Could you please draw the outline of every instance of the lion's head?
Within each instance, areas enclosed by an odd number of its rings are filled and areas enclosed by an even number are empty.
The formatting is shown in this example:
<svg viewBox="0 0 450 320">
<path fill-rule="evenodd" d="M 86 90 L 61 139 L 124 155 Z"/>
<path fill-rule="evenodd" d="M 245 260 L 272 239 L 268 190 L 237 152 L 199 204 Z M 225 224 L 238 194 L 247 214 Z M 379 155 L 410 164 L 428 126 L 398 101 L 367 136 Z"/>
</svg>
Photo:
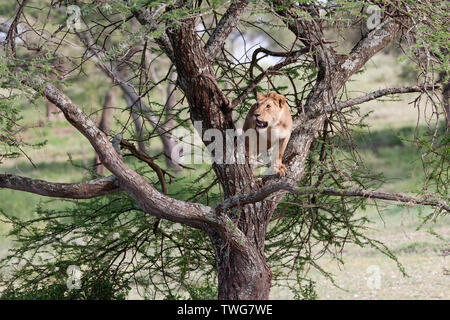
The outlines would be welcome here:
<svg viewBox="0 0 450 320">
<path fill-rule="evenodd" d="M 286 106 L 286 98 L 282 95 L 272 92 L 266 95 L 259 93 L 257 97 L 257 103 L 253 111 L 253 116 L 255 121 L 256 129 L 259 130 L 264 130 L 270 127 L 275 127 L 279 122 L 282 115 L 283 107 Z"/>
</svg>

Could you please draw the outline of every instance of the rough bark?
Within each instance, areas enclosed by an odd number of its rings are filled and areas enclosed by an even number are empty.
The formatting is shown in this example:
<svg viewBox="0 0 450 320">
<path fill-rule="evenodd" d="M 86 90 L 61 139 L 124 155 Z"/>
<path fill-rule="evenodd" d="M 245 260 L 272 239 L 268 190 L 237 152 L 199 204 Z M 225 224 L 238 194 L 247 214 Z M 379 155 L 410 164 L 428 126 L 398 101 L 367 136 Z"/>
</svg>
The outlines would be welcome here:
<svg viewBox="0 0 450 320">
<path fill-rule="evenodd" d="M 233 30 L 239 21 L 241 16 L 247 7 L 248 1 L 242 0 L 231 4 L 220 20 L 217 25 L 207 42 L 205 46 L 205 53 L 209 60 L 213 60 L 218 53 L 222 47 L 225 41 Z"/>
<path fill-rule="evenodd" d="M 119 191 L 120 190 L 118 182 L 114 176 L 78 183 L 53 183 L 38 179 L 33 179 L 25 177 L 8 174 L 0 174 L 0 188 L 6 188 L 34 193 L 44 196 L 61 198 L 80 199 L 87 199 L 96 197 Z"/>
</svg>

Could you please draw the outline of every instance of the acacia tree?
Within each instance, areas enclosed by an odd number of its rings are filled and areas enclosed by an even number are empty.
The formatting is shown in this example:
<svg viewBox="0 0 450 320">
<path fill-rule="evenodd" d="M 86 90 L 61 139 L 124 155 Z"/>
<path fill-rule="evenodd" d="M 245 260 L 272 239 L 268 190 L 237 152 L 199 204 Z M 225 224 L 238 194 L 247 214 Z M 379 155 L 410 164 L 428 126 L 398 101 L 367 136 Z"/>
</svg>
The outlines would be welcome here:
<svg viewBox="0 0 450 320">
<path fill-rule="evenodd" d="M 446 59 L 432 43 L 446 29 L 440 18 L 443 13 L 427 1 L 337 1 L 333 2 L 289 1 L 233 1 L 224 3 L 204 1 L 107 1 L 86 5 L 79 2 L 82 25 L 68 30 L 66 24 L 53 31 L 29 25 L 27 30 L 45 40 L 46 46 L 37 44 L 31 36 L 20 49 L 16 42 L 18 21 L 26 21 L 26 12 L 34 9 L 24 0 L 17 9 L 6 39 L 2 75 L 4 85 L 29 94 L 38 93 L 58 107 L 68 122 L 88 140 L 111 175 L 78 183 L 57 183 L 8 174 L 0 174 L 0 187 L 67 199 L 97 199 L 90 202 L 77 202 L 73 210 L 74 221 L 64 226 L 60 221 L 42 231 L 34 230 L 28 240 L 40 244 L 14 254 L 24 254 L 47 245 L 49 234 L 56 243 L 55 233 L 66 234 L 83 229 L 91 238 L 76 257 L 80 261 L 105 259 L 105 270 L 113 270 L 113 279 L 118 281 L 117 274 L 134 276 L 144 268 L 161 272 L 159 283 L 173 296 L 171 281 L 180 281 L 189 292 L 188 282 L 175 275 L 179 269 L 199 272 L 207 278 L 217 273 L 218 299 L 268 299 L 273 277 L 280 278 L 282 265 L 304 266 L 311 251 L 311 244 L 314 237 L 325 246 L 339 247 L 350 241 L 374 246 L 392 256 L 385 247 L 364 237 L 357 227 L 359 220 L 351 218 L 356 209 L 364 205 L 366 199 L 380 199 L 435 207 L 437 212 L 448 211 L 445 167 L 448 160 L 448 151 L 444 148 L 448 134 L 434 135 L 428 151 L 435 169 L 427 181 L 436 181 L 435 187 L 416 197 L 368 190 L 372 181 L 369 176 L 355 175 L 360 159 L 353 157 L 336 161 L 337 137 L 350 138 L 350 122 L 359 104 L 389 95 L 415 92 L 429 100 L 437 118 L 444 113 L 435 93 L 440 88 L 433 76 L 434 72 L 444 72 Z M 176 71 L 176 89 L 182 93 L 191 123 L 201 121 L 203 129 L 218 129 L 225 141 L 227 130 L 236 130 L 236 116 L 245 114 L 264 81 L 274 90 L 286 96 L 294 118 L 294 128 L 283 159 L 286 166 L 286 177 L 268 176 L 255 181 L 249 163 L 212 163 L 213 183 L 188 199 L 179 196 L 169 196 L 170 186 L 165 179 L 174 177 L 150 157 L 138 150 L 122 133 L 107 135 L 47 74 L 53 70 L 24 60 L 24 52 L 35 50 L 34 61 L 47 61 L 50 51 L 55 56 L 64 40 L 52 40 L 62 32 L 67 33 L 82 51 L 81 63 L 72 62 L 76 71 L 92 60 L 130 99 L 129 108 L 154 125 L 156 134 L 166 133 L 163 112 L 155 118 L 144 117 L 153 103 L 148 93 L 158 85 L 148 73 L 148 52 L 168 60 L 165 81 Z M 409 86 L 382 89 L 353 98 L 346 97 L 345 84 L 375 55 L 395 42 L 406 47 L 411 58 L 421 68 L 422 76 Z M 244 39 L 245 27 L 270 40 L 272 48 L 258 47 L 246 61 L 227 50 L 226 41 L 238 29 Z M 92 231 L 104 222 L 115 220 L 123 230 L 133 225 L 139 219 L 138 230 L 129 233 L 122 242 L 116 239 L 109 241 Z M 357 23 L 364 23 L 370 20 L 375 23 L 362 32 L 351 50 L 344 53 L 338 37 Z M 156 182 L 147 179 L 148 172 L 138 172 L 126 164 L 121 149 L 147 163 L 158 178 Z M 218 182 L 221 198 L 210 206 L 200 200 Z M 6 130 L 1 137 L 10 150 L 21 146 L 11 130 Z M 263 69 L 258 63 L 262 56 L 280 58 L 279 62 Z M 286 78 L 291 85 L 285 89 L 275 83 L 274 77 Z M 130 20 L 140 22 L 140 29 L 130 35 Z M 61 219 L 57 212 L 46 213 L 46 221 Z M 189 126 L 180 114 L 168 119 Z M 163 248 L 178 251 L 177 257 L 165 256 Z M 367 15 L 367 5 L 376 6 L 376 16 Z M 116 194 L 129 199 L 118 208 Z M 129 78 L 120 77 L 118 69 L 128 69 Z M 198 132 L 206 147 L 211 143 L 209 138 Z M 271 34 L 275 30 L 285 37 L 281 40 L 274 38 Z M 121 36 L 120 45 L 114 45 L 112 37 Z M 42 271 L 42 265 L 30 263 L 26 265 Z M 57 79 L 61 83 L 71 78 L 69 74 Z M 337 167 L 350 164 L 354 169 L 342 170 Z M 167 221 L 183 225 L 182 232 Z M 136 252 L 130 260 L 125 256 L 129 250 Z M 41 272 L 45 278 L 59 271 Z M 142 246 L 152 249 L 151 253 L 140 250 Z M 160 248 L 151 243 L 159 238 Z M 145 280 L 155 285 L 156 277 Z M 140 265 L 133 264 L 133 258 L 140 259 Z M 10 221 L 20 225 L 19 220 L 9 217 Z M 215 261 L 208 268 L 205 261 Z M 178 104 L 171 102 L 171 108 L 176 109 Z M 230 150 L 223 146 L 224 156 Z M 272 272 L 266 260 L 272 261 Z M 133 265 L 132 271 L 122 266 Z M 1 109 L 5 115 L 12 111 Z"/>
</svg>

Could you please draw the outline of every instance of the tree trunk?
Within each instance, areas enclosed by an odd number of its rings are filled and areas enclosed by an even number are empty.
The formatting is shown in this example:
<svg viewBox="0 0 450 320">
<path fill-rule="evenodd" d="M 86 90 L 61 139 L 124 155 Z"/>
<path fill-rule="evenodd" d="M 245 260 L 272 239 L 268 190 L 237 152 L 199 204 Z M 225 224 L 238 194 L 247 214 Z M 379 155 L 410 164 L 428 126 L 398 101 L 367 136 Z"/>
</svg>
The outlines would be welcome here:
<svg viewBox="0 0 450 320">
<path fill-rule="evenodd" d="M 216 256 L 216 262 L 218 273 L 218 298 L 221 300 L 265 300 L 269 298 L 272 276 L 271 272 L 264 259 L 264 258 L 256 248 L 247 248 L 253 251 L 251 255 L 234 250 L 218 236 L 211 236 L 214 247 Z"/>
</svg>

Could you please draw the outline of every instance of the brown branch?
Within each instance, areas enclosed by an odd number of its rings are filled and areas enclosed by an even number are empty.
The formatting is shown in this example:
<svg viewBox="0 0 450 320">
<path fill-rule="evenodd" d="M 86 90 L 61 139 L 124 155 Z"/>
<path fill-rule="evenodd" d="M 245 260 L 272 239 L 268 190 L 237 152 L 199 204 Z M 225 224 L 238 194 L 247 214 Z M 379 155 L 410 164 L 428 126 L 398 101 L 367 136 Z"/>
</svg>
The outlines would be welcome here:
<svg viewBox="0 0 450 320">
<path fill-rule="evenodd" d="M 276 192 L 283 190 L 291 192 L 294 192 L 295 187 L 288 183 L 284 182 L 281 182 L 267 185 L 262 188 L 257 192 L 252 194 L 243 194 L 234 196 L 229 198 L 225 200 L 215 207 L 216 212 L 223 212 L 229 209 L 237 206 L 241 206 L 247 204 L 259 202 L 263 200 L 271 195 Z"/>
<path fill-rule="evenodd" d="M 217 25 L 207 42 L 204 48 L 206 57 L 210 60 L 214 60 L 229 35 L 233 30 L 239 21 L 240 17 L 247 7 L 248 1 L 243 0 L 232 3 L 220 20 Z"/>
<path fill-rule="evenodd" d="M 264 187 L 258 192 L 251 194 L 238 195 L 227 199 L 220 204 L 215 208 L 217 212 L 222 212 L 233 207 L 251 203 L 255 203 L 263 200 L 275 193 L 279 191 L 287 191 L 291 193 L 305 194 L 316 193 L 333 196 L 348 197 L 359 197 L 371 199 L 376 199 L 393 201 L 407 203 L 415 205 L 425 205 L 440 208 L 450 212 L 450 206 L 445 201 L 429 198 L 422 199 L 408 196 L 403 194 L 372 191 L 361 189 L 353 190 L 313 187 L 303 187 L 297 188 L 293 185 L 286 182 L 279 182 Z"/>
<path fill-rule="evenodd" d="M 195 19 L 187 18 L 182 22 L 178 28 L 171 28 L 166 31 L 173 46 L 175 59 L 174 63 L 177 70 L 180 87 L 186 96 L 189 105 L 191 121 L 203 121 L 203 125 L 205 129 L 211 128 L 226 129 L 235 127 L 230 113 L 223 112 L 229 109 L 230 101 L 226 98 L 219 85 L 215 76 L 214 71 L 209 60 L 206 56 L 203 44 L 200 40 L 195 30 L 196 24 Z"/>
<path fill-rule="evenodd" d="M 340 66 L 343 79 L 341 81 L 343 83 L 351 76 L 367 63 L 366 62 L 374 56 L 378 52 L 388 45 L 396 36 L 400 30 L 401 24 L 396 22 L 395 20 L 387 16 L 386 16 L 384 20 L 375 28 L 366 34 L 354 47 L 349 54 L 348 58 Z"/>
<path fill-rule="evenodd" d="M 12 23 L 11 24 L 6 36 L 5 41 L 9 43 L 12 53 L 13 56 L 15 56 L 15 41 L 17 30 L 18 21 L 23 12 L 23 10 L 28 0 L 23 0 L 19 7 L 15 17 Z"/>
<path fill-rule="evenodd" d="M 402 87 L 381 89 L 367 94 L 366 95 L 355 98 L 340 102 L 336 104 L 332 105 L 324 110 L 324 112 L 332 112 L 339 111 L 345 108 L 360 104 L 373 100 L 377 99 L 383 96 L 398 94 L 401 94 L 417 92 L 422 92 L 425 90 L 432 90 L 441 88 L 436 84 L 421 84 L 423 85 L 406 86 Z M 309 113 L 309 118 L 313 118 L 317 116 L 322 112 L 318 110 L 314 113 Z"/>
<path fill-rule="evenodd" d="M 134 145 L 134 144 L 124 139 L 123 138 L 120 142 L 120 146 L 130 151 L 132 155 L 141 160 L 145 162 L 154 170 L 157 175 L 161 185 L 162 193 L 166 195 L 167 193 L 167 184 L 164 175 L 165 173 L 171 177 L 174 177 L 159 167 L 153 160 L 153 159 L 144 153 L 139 151 Z"/>
<path fill-rule="evenodd" d="M 121 189 L 117 180 L 114 176 L 77 183 L 53 183 L 38 179 L 34 179 L 10 174 L 0 174 L 0 188 L 5 188 L 23 191 L 50 197 L 73 199 L 88 199 L 120 191 Z"/>
</svg>

